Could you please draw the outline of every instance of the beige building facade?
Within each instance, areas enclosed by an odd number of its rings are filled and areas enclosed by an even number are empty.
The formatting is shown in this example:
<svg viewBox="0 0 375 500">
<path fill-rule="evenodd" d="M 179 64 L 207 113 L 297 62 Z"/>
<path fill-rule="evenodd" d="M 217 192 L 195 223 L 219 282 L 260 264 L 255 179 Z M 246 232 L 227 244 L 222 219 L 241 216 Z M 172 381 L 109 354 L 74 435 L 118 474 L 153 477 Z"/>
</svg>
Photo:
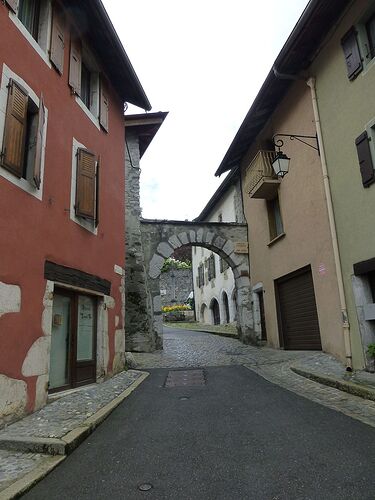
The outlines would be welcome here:
<svg viewBox="0 0 375 500">
<path fill-rule="evenodd" d="M 322 54 L 352 2 L 348 0 L 325 2 L 321 0 L 311 0 L 278 56 L 215 175 L 240 167 L 241 173 L 244 207 L 249 230 L 250 277 L 252 286 L 254 307 L 259 306 L 262 327 L 269 346 L 293 350 L 322 350 L 335 356 L 351 369 L 353 364 L 346 304 L 335 223 L 324 144 L 317 100 L 313 61 Z M 337 89 L 333 75 L 326 80 L 327 92 L 329 84 L 331 104 L 327 113 L 335 123 L 343 121 L 336 111 L 343 109 L 344 102 L 335 109 Z M 276 176 L 272 166 L 280 148 L 289 160 L 289 172 L 284 176 Z M 337 136 L 331 145 L 333 157 L 341 143 Z M 358 356 L 354 360 L 358 368 Z"/>
<path fill-rule="evenodd" d="M 251 278 L 252 285 L 258 295 L 263 294 L 265 325 L 269 346 L 302 349 L 320 348 L 332 354 L 344 361 L 345 355 L 343 338 L 341 334 L 341 317 L 336 274 L 322 176 L 320 157 L 316 150 L 298 141 L 284 138 L 283 152 L 291 159 L 289 173 L 279 182 L 275 180 L 272 194 L 266 194 L 267 199 L 250 192 L 252 177 L 259 164 L 255 157 L 265 151 L 273 136 L 278 133 L 310 135 L 316 135 L 310 89 L 305 82 L 298 82 L 294 84 L 242 160 L 241 167 L 245 216 L 249 227 Z M 285 297 L 279 295 L 286 286 Z M 309 295 L 305 298 L 301 301 L 301 294 Z M 269 167 L 272 160 L 266 158 Z M 317 319 L 314 315 L 314 299 Z M 312 138 L 311 144 L 316 145 L 316 141 Z"/>
</svg>

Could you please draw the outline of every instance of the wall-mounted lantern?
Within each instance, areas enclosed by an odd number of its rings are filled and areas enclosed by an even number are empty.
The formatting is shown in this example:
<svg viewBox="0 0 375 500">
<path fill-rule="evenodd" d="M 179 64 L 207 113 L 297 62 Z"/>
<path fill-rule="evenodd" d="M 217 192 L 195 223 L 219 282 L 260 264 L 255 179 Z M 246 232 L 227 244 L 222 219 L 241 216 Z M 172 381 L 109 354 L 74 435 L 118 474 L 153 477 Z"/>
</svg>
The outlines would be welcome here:
<svg viewBox="0 0 375 500">
<path fill-rule="evenodd" d="M 278 150 L 274 159 L 272 162 L 272 166 L 274 171 L 277 176 L 282 178 L 288 173 L 289 169 L 290 158 L 285 154 L 281 150 L 284 144 L 284 140 L 275 138 L 280 137 L 287 137 L 291 140 L 295 139 L 310 147 L 314 149 L 319 153 L 319 145 L 317 135 L 313 136 L 290 134 L 275 134 L 273 137 L 273 144 Z M 316 140 L 316 146 L 307 142 L 304 139 Z"/>
</svg>

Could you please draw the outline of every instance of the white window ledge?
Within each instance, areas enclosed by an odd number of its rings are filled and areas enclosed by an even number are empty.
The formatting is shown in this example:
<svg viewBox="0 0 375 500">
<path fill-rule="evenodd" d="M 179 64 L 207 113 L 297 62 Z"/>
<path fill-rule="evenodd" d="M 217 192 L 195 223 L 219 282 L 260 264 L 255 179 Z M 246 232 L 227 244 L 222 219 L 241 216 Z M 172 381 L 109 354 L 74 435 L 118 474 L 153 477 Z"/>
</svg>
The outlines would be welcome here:
<svg viewBox="0 0 375 500">
<path fill-rule="evenodd" d="M 30 44 L 39 55 L 49 68 L 52 68 L 52 65 L 47 54 L 38 43 L 32 36 L 19 19 L 13 12 L 9 11 L 9 16 L 15 25 Z"/>
<path fill-rule="evenodd" d="M 89 118 L 99 131 L 101 130 L 100 126 L 99 119 L 95 117 L 89 109 L 88 109 L 79 96 L 75 96 L 76 101 L 81 108 L 87 116 Z"/>
</svg>

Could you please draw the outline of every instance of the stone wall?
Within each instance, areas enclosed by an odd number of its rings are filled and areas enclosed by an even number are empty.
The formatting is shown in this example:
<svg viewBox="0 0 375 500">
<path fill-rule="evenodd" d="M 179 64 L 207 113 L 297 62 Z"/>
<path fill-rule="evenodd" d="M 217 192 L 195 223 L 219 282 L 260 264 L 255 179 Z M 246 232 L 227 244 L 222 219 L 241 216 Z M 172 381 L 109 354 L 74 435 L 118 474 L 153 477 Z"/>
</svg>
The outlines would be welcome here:
<svg viewBox="0 0 375 500">
<path fill-rule="evenodd" d="M 192 270 L 188 269 L 170 269 L 169 271 L 160 273 L 160 293 L 162 306 L 177 304 L 184 304 L 193 289 L 192 274 Z"/>
<path fill-rule="evenodd" d="M 125 328 L 126 338 L 125 345 L 126 351 L 146 351 L 153 350 L 157 347 L 152 334 L 152 321 L 149 312 L 151 310 L 150 299 L 147 289 L 144 255 L 142 244 L 140 224 L 141 211 L 140 206 L 140 156 L 138 136 L 130 130 L 126 134 L 126 162 L 125 166 L 126 174 L 125 209 L 126 216 L 125 267 Z"/>
</svg>

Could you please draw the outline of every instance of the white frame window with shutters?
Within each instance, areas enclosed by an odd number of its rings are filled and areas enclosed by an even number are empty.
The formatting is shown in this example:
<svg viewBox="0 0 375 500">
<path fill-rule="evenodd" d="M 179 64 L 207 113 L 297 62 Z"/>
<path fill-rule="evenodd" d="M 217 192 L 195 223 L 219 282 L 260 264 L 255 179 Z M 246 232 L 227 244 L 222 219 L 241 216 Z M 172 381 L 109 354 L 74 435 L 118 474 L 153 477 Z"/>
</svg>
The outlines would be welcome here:
<svg viewBox="0 0 375 500">
<path fill-rule="evenodd" d="M 44 161 L 46 118 L 47 112 L 42 94 L 39 99 L 31 97 L 33 93 L 26 83 L 17 77 L 8 79 L 7 85 L 8 93 L 0 161 L 1 167 L 17 178 L 26 180 L 29 185 L 26 190 L 32 193 L 41 189 Z M 68 78 L 68 84 L 77 103 L 97 128 L 105 133 L 109 132 L 109 102 L 106 82 L 97 62 L 84 40 L 70 22 L 70 50 Z M 50 0 L 5 0 L 13 20 L 21 23 L 30 43 L 37 43 L 44 53 L 48 49 L 50 65 L 63 77 L 64 65 L 67 19 L 61 6 L 56 2 L 52 5 Z M 74 217 L 70 217 L 87 229 L 95 233 L 99 220 L 99 172 L 100 156 L 84 147 L 75 148 L 76 158 L 75 162 Z M 35 195 L 41 199 L 41 192 Z"/>
<path fill-rule="evenodd" d="M 375 10 L 373 8 L 364 14 L 357 24 L 350 28 L 341 39 L 341 43 L 345 58 L 347 73 L 347 77 L 353 84 L 359 75 L 365 76 L 366 72 L 375 65 Z M 364 126 L 364 130 L 355 140 L 355 145 L 357 152 L 362 183 L 363 187 L 368 188 L 375 182 L 375 172 L 374 168 L 375 162 L 375 118 Z"/>
</svg>

